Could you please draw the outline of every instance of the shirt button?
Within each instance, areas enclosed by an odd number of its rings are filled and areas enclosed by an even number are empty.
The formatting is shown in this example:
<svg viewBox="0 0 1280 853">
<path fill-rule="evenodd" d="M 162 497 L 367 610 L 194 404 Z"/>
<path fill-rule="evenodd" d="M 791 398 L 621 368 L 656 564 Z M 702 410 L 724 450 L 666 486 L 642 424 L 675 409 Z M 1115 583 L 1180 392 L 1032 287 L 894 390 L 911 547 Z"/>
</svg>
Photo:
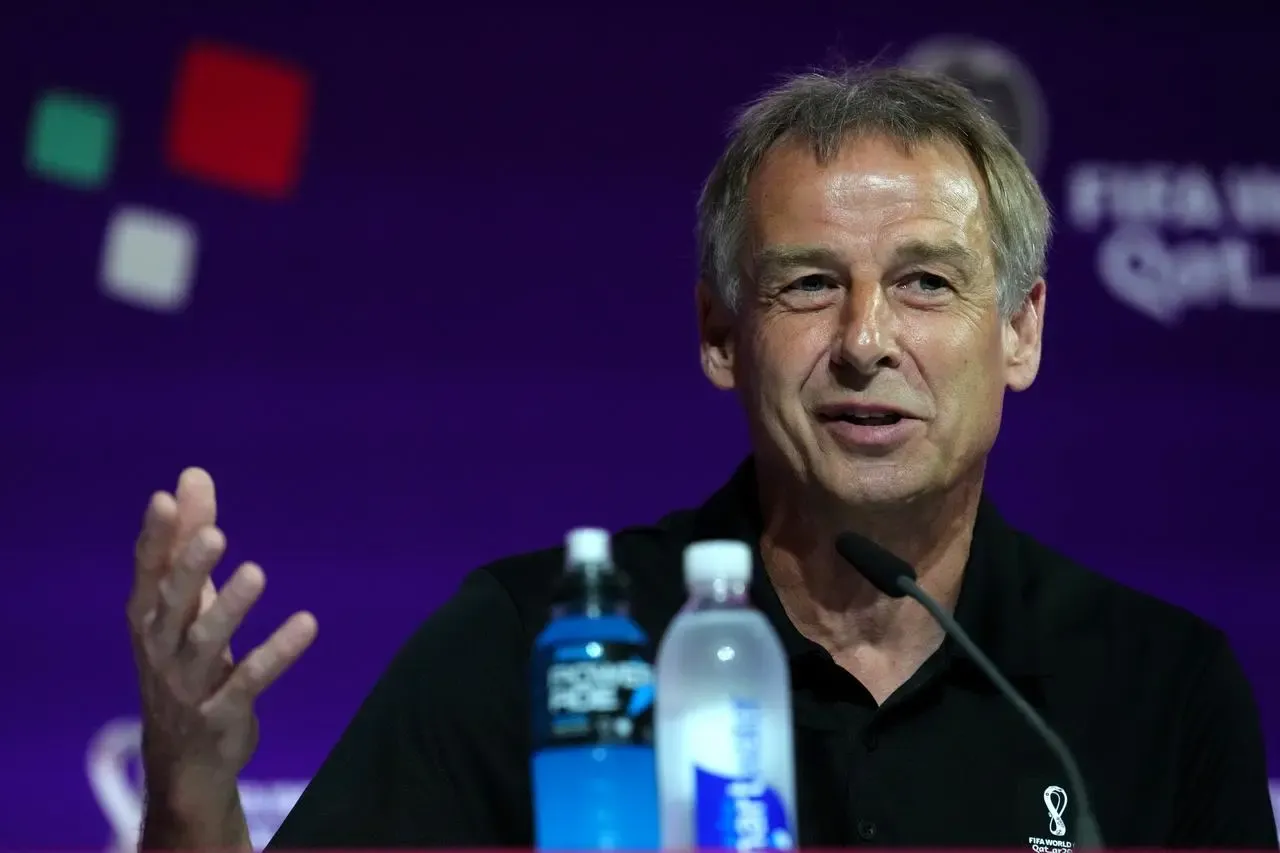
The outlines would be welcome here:
<svg viewBox="0 0 1280 853">
<path fill-rule="evenodd" d="M 862 840 L 869 841 L 873 840 L 877 833 L 877 825 L 873 822 L 865 819 L 858 822 L 857 829 L 857 833 Z"/>
<path fill-rule="evenodd" d="M 872 751 L 876 750 L 879 744 L 878 734 L 873 729 L 864 735 L 864 746 L 868 751 Z"/>
</svg>

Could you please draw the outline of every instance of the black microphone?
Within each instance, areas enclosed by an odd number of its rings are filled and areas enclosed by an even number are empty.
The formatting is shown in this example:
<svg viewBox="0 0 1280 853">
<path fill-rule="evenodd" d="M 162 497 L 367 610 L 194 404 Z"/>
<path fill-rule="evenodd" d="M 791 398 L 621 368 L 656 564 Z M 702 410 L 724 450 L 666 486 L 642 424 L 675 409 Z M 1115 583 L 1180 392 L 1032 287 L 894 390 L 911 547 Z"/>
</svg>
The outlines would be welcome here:
<svg viewBox="0 0 1280 853">
<path fill-rule="evenodd" d="M 852 532 L 837 535 L 835 546 L 837 553 L 863 575 L 877 590 L 891 597 L 909 597 L 921 604 L 941 626 L 948 635 L 957 642 L 1046 743 L 1062 764 L 1077 798 L 1077 847 L 1081 849 L 1102 850 L 1104 846 L 1099 826 L 1093 813 L 1080 769 L 1068 746 L 978 647 L 959 624 L 917 583 L 915 571 L 907 563 L 868 539 Z"/>
</svg>

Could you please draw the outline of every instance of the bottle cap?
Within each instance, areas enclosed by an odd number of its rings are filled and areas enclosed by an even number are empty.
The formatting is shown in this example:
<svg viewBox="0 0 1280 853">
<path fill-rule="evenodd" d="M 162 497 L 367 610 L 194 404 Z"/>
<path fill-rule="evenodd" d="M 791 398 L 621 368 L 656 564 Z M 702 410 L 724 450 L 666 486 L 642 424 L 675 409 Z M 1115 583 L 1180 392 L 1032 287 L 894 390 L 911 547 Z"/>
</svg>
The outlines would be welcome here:
<svg viewBox="0 0 1280 853">
<path fill-rule="evenodd" d="M 610 535 L 605 529 L 584 527 L 570 530 L 566 536 L 566 564 L 571 566 L 588 564 L 597 565 L 611 562 Z"/>
<path fill-rule="evenodd" d="M 733 540 L 710 540 L 689 544 L 684 553 L 684 574 L 686 585 L 704 586 L 719 581 L 742 584 L 750 583 L 753 565 L 752 551 L 746 543 Z"/>
</svg>

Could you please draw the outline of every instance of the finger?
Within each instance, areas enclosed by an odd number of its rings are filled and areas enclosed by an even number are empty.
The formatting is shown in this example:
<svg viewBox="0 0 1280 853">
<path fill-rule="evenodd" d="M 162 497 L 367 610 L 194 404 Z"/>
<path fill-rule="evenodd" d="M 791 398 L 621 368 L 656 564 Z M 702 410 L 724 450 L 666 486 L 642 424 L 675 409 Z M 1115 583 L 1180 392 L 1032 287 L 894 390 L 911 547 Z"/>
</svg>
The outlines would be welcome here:
<svg viewBox="0 0 1280 853">
<path fill-rule="evenodd" d="M 248 612 L 260 597 L 265 586 L 265 575 L 260 567 L 252 563 L 244 563 L 214 596 L 187 630 L 187 644 L 191 648 L 202 677 L 207 677 Z M 213 589 L 210 582 L 205 589 Z"/>
<path fill-rule="evenodd" d="M 195 616 L 201 600 L 202 588 L 211 583 L 208 576 L 224 552 L 227 541 L 220 530 L 207 526 L 196 534 L 181 553 L 170 572 L 161 579 L 159 586 L 159 597 L 151 629 L 154 648 L 159 654 L 168 655 L 176 651 L 187 626 Z"/>
<path fill-rule="evenodd" d="M 158 596 L 158 583 L 168 569 L 168 556 L 172 550 L 177 524 L 177 505 L 174 496 L 164 492 L 157 492 L 152 496 L 145 513 L 141 530 L 135 545 L 135 568 L 133 589 L 130 596 L 129 613 L 131 619 L 137 621 L 155 606 Z"/>
<path fill-rule="evenodd" d="M 217 596 L 217 591 L 211 578 L 206 578 L 202 586 L 197 614 L 202 614 L 208 611 L 216 600 Z"/>
<path fill-rule="evenodd" d="M 235 668 L 225 682 L 201 708 L 204 713 L 212 719 L 231 719 L 243 714 L 262 691 L 268 687 L 302 655 L 315 639 L 318 627 L 315 617 L 307 612 L 299 612 L 290 617 L 268 640 L 248 654 Z"/>
<path fill-rule="evenodd" d="M 197 620 L 212 607 L 218 596 L 217 590 L 211 578 L 206 576 L 200 589 L 199 600 L 192 619 Z M 186 638 L 179 641 L 181 646 L 184 642 L 189 643 L 189 638 L 190 628 L 188 627 Z"/>
<path fill-rule="evenodd" d="M 201 529 L 215 525 L 217 518 L 216 494 L 213 480 L 206 470 L 196 467 L 186 468 L 180 475 L 176 492 L 177 514 L 177 530 L 172 553 L 176 556 Z"/>
</svg>

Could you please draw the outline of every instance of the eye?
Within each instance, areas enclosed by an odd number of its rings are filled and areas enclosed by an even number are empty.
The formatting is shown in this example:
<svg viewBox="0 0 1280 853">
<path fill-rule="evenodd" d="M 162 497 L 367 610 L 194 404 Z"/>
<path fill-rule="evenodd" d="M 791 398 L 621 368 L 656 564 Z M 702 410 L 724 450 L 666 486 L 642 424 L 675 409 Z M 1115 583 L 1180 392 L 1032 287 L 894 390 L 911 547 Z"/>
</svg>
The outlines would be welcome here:
<svg viewBox="0 0 1280 853">
<path fill-rule="evenodd" d="M 924 293 L 937 293 L 951 289 L 951 284 L 945 277 L 933 273 L 919 272 L 910 275 L 902 281 L 905 285 L 914 287 Z"/>
<path fill-rule="evenodd" d="M 827 276 L 818 274 L 813 274 L 802 277 L 788 285 L 786 289 L 790 291 L 796 291 L 804 293 L 820 293 L 836 284 Z"/>
</svg>

